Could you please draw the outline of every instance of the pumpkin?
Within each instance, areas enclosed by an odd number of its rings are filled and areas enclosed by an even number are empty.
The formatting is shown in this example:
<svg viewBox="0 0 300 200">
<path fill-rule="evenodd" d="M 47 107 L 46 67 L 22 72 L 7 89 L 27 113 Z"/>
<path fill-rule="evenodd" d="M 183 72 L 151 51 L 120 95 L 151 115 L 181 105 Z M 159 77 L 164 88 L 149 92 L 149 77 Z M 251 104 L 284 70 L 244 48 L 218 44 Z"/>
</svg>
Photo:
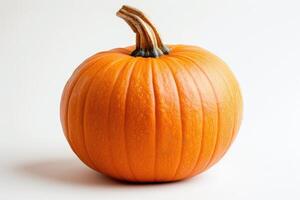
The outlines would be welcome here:
<svg viewBox="0 0 300 200">
<path fill-rule="evenodd" d="M 206 50 L 195 46 L 181 45 L 164 45 L 155 27 L 141 11 L 128 6 L 123 6 L 116 14 L 125 20 L 136 34 L 136 45 L 125 48 L 119 48 L 98 53 L 84 61 L 71 76 L 64 89 L 61 102 L 61 121 L 65 135 L 72 149 L 76 154 L 86 165 L 95 170 L 116 179 L 137 182 L 163 182 L 181 180 L 198 174 L 206 170 L 219 161 L 231 145 L 237 134 L 241 122 L 242 108 L 242 99 L 238 83 L 227 65 L 219 58 Z"/>
</svg>

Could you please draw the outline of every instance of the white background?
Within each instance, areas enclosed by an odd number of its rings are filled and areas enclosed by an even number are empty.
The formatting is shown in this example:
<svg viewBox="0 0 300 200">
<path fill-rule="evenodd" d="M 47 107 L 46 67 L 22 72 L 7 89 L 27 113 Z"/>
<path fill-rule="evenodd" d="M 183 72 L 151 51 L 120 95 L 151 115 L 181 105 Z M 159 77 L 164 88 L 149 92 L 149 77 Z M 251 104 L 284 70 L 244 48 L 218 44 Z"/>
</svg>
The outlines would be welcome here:
<svg viewBox="0 0 300 200">
<path fill-rule="evenodd" d="M 298 0 L 198 0 L 173 1 L 169 0 L 133 1 L 103 1 L 99 0 L 91 1 L 34 1 L 0 0 L 0 134 L 0 199 L 108 199 L 173 199 L 228 199 L 232 200 L 239 199 L 300 199 L 300 33 L 300 5 Z M 244 119 L 238 137 L 228 153 L 218 164 L 203 174 L 189 180 L 168 184 L 156 184 L 136 185 L 119 183 L 102 176 L 83 165 L 70 149 L 63 135 L 59 119 L 59 110 L 60 96 L 64 85 L 75 68 L 86 58 L 99 51 L 130 45 L 135 41 L 133 33 L 126 23 L 114 14 L 124 4 L 128 4 L 139 8 L 148 14 L 160 32 L 165 43 L 194 44 L 210 50 L 227 62 L 240 82 L 244 99 Z"/>
</svg>

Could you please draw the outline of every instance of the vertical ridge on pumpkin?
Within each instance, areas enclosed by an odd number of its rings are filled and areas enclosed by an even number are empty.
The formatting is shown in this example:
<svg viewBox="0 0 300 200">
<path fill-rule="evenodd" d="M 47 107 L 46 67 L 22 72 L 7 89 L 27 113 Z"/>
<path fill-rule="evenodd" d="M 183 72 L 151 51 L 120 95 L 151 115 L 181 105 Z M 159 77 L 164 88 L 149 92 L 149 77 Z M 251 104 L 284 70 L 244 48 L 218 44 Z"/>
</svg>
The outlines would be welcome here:
<svg viewBox="0 0 300 200">
<path fill-rule="evenodd" d="M 138 180 L 142 179 L 145 180 L 152 181 L 153 177 L 154 151 L 154 142 L 155 138 L 153 133 L 155 129 L 155 125 L 154 123 L 155 119 L 153 105 L 152 77 L 149 62 L 150 59 L 137 58 L 135 59 L 139 59 L 137 64 L 133 72 L 131 81 L 130 82 L 127 95 L 126 118 L 126 125 L 125 123 L 128 148 L 128 153 L 131 164 L 133 171 L 135 171 L 135 175 Z"/>
<path fill-rule="evenodd" d="M 157 121 L 158 117 L 157 106 L 158 106 L 156 98 L 157 95 L 155 90 L 154 81 L 154 72 L 153 67 L 155 66 L 153 66 L 155 62 L 152 61 L 152 58 L 151 61 L 151 65 L 150 65 L 152 76 L 152 83 L 153 91 L 154 103 L 155 119 L 155 137 L 154 154 L 154 165 L 153 169 L 154 167 L 153 174 L 153 181 L 157 180 L 156 179 L 156 172 L 157 156 L 157 149 L 158 141 L 157 143 L 158 138 L 157 133 Z"/>
<path fill-rule="evenodd" d="M 215 55 L 213 59 L 208 59 L 211 57 L 206 57 L 206 60 L 210 62 L 216 62 L 217 60 L 217 65 L 218 66 L 214 67 L 216 65 L 211 65 L 209 66 L 213 67 L 225 84 L 228 90 L 228 92 L 232 95 L 230 95 L 234 105 L 233 107 L 236 107 L 237 101 L 236 103 L 236 99 L 234 93 L 232 93 L 232 89 L 230 86 L 233 81 L 238 87 L 238 85 L 233 74 L 230 70 L 229 68 L 225 68 L 225 66 L 226 64 L 219 58 L 216 59 Z M 224 152 L 222 152 L 220 157 L 222 157 L 222 154 L 225 154 L 227 149 L 228 149 L 232 141 L 233 135 L 234 137 L 236 116 L 237 109 L 235 108 L 234 111 L 233 118 L 233 122 L 232 129 L 230 132 L 231 134 L 227 144 L 225 148 L 224 147 Z M 201 55 L 197 52 L 193 52 L 190 54 L 199 54 L 200 57 Z M 231 76 L 230 80 L 226 79 Z M 211 56 L 211 53 L 207 52 L 210 56 Z M 224 76 L 224 73 L 226 73 L 226 76 Z"/>
<path fill-rule="evenodd" d="M 214 150 L 208 162 L 206 163 L 208 163 L 203 169 L 204 171 L 209 164 L 211 160 L 215 155 L 214 155 L 216 150 L 217 144 L 218 146 L 218 142 L 220 135 L 220 119 L 221 121 L 220 116 L 219 101 L 214 87 L 210 79 L 206 73 L 204 72 L 203 72 L 207 78 L 209 82 L 210 83 L 213 90 L 214 95 L 217 103 L 216 102 L 218 113 L 217 111 L 218 115 L 218 119 L 217 117 L 218 122 L 218 126 L 217 126 L 218 128 L 216 139 L 214 147 Z"/>
<path fill-rule="evenodd" d="M 72 142 L 71 142 L 68 134 L 69 132 L 68 127 L 68 114 L 69 100 L 72 93 L 73 89 L 81 75 L 87 70 L 91 67 L 93 67 L 93 64 L 105 56 L 108 56 L 107 52 L 101 52 L 94 55 L 87 59 L 82 63 L 76 69 L 73 73 L 71 78 L 68 81 L 66 87 L 65 85 L 63 96 L 62 94 L 62 102 L 65 104 L 63 109 L 63 105 L 61 105 L 61 116 L 63 119 L 62 115 L 64 115 L 67 119 L 64 119 L 63 128 L 64 126 L 65 131 L 65 135 L 72 149 L 78 157 L 77 152 L 75 152 L 72 146 Z M 64 93 L 68 90 L 68 95 Z M 66 98 L 65 102 L 63 99 Z M 78 73 L 77 75 L 75 74 Z"/>
<path fill-rule="evenodd" d="M 105 63 L 107 62 L 101 63 L 104 65 L 100 67 L 99 68 L 96 72 L 95 72 L 91 81 L 91 86 L 87 92 L 86 97 L 87 98 L 86 100 L 87 102 L 90 96 L 91 90 L 93 89 L 94 85 L 97 80 L 102 80 L 102 79 L 107 71 L 108 70 L 112 67 L 117 63 L 123 60 L 121 58 L 117 58 L 119 59 L 115 59 L 113 62 L 109 63 Z M 91 123 L 86 119 L 87 117 L 87 108 L 90 102 L 88 103 L 86 103 L 83 115 L 84 119 L 85 117 L 84 123 L 86 124 Z M 107 171 L 108 175 L 110 175 L 114 177 L 118 177 L 118 175 L 115 171 L 113 174 L 110 170 L 110 172 Z M 103 169 L 103 166 L 99 165 L 96 161 L 95 164 L 99 169 Z M 98 78 L 100 72 L 102 72 L 101 77 L 101 79 L 97 79 L 97 76 Z M 110 59 L 112 59 L 116 56 L 111 56 L 112 58 Z M 86 140 L 88 136 L 89 135 L 86 135 Z M 85 127 L 89 127 L 87 126 L 85 125 Z M 88 147 L 87 150 L 88 152 Z M 92 157 L 95 155 L 91 156 Z M 87 146 L 89 146 L 88 144 Z"/>
<path fill-rule="evenodd" d="M 195 170 L 200 160 L 201 154 L 202 152 L 201 151 L 203 146 L 202 143 L 204 142 L 202 142 L 204 138 L 203 139 L 204 135 L 204 115 L 203 100 L 202 96 L 197 84 L 196 84 L 195 80 L 189 71 L 189 69 L 187 69 L 183 64 L 182 66 L 188 73 L 191 77 L 191 78 L 193 81 L 196 87 L 199 94 L 199 95 L 201 102 L 202 119 L 201 122 L 202 120 L 202 124 L 201 128 L 202 126 L 201 135 L 201 142 L 199 151 L 196 162 L 195 162 L 194 166 L 190 171 L 187 176 L 188 177 L 193 173 L 194 173 Z M 171 55 L 170 55 L 172 58 L 180 60 L 178 58 L 174 57 Z"/>
<path fill-rule="evenodd" d="M 133 72 L 137 64 L 137 61 L 134 62 L 136 63 L 134 63 L 132 68 L 128 76 L 129 77 L 128 79 L 128 83 L 126 88 L 125 97 L 125 103 L 124 108 L 125 106 L 124 113 L 124 121 L 123 128 L 124 136 L 123 138 L 125 146 L 125 151 L 127 163 L 129 169 L 134 181 L 138 181 L 135 175 L 134 174 L 133 170 L 132 170 L 129 158 L 128 151 L 126 136 L 126 115 L 127 103 L 128 105 L 127 100 L 128 90 L 132 77 Z"/>
<path fill-rule="evenodd" d="M 236 127 L 236 100 L 235 96 L 232 92 L 232 88 L 231 88 L 229 83 L 228 82 L 228 81 L 224 75 L 224 69 L 223 72 L 219 72 L 219 76 L 222 78 L 228 89 L 228 90 L 231 94 L 231 95 L 233 102 L 234 106 L 233 119 L 232 129 L 229 140 L 224 149 L 221 153 L 220 151 L 220 155 L 213 159 L 212 159 L 211 163 L 208 164 L 207 168 L 208 168 L 218 161 L 219 159 L 223 157 L 229 148 L 231 144 L 232 140 L 233 139 Z M 215 67 L 216 71 L 217 71 L 221 68 Z M 227 78 L 229 76 L 231 76 L 227 74 Z M 227 71 L 226 69 L 225 71 Z"/>
<path fill-rule="evenodd" d="M 216 163 L 219 159 L 223 157 L 227 151 L 231 143 L 232 139 L 234 135 L 236 123 L 236 116 L 235 118 L 236 112 L 234 108 L 233 120 L 232 131 L 230 131 L 230 136 L 228 142 L 228 143 L 225 147 L 220 153 L 221 154 L 212 159 L 210 163 L 207 166 L 207 168 L 211 167 L 214 163 Z M 235 102 L 235 98 L 233 96 L 234 102 Z M 227 86 L 229 89 L 228 85 Z M 235 104 L 237 103 L 235 103 L 233 103 Z"/>
<path fill-rule="evenodd" d="M 242 108 L 243 103 L 242 96 L 240 92 L 240 87 L 234 75 L 231 71 L 230 69 L 227 70 L 231 73 L 227 73 L 231 78 L 231 82 L 234 83 L 235 87 L 233 91 L 234 92 L 235 106 L 235 123 L 234 125 L 235 129 L 232 136 L 231 141 L 228 148 L 230 147 L 235 138 L 237 133 L 239 130 L 241 121 L 242 113 L 243 109 Z M 237 112 L 240 110 L 242 112 Z M 222 59 L 221 61 L 223 62 Z"/>
<path fill-rule="evenodd" d="M 170 181 L 174 175 L 177 169 L 177 165 L 180 161 L 181 150 L 177 147 L 181 145 L 182 141 L 180 108 L 179 104 L 178 93 L 174 79 L 171 71 L 165 62 L 159 60 L 153 66 L 153 73 L 154 91 L 156 95 L 156 113 L 157 111 L 156 120 L 156 149 L 158 152 L 156 155 L 156 181 Z M 171 115 L 168 113 L 172 113 Z"/>
<path fill-rule="evenodd" d="M 217 129 L 217 133 L 216 138 L 215 140 L 212 155 L 211 153 L 210 157 L 204 166 L 200 171 L 205 171 L 210 164 L 213 159 L 215 158 L 216 150 L 218 146 L 220 135 L 221 123 L 221 116 L 219 102 L 220 102 L 214 85 L 211 79 L 207 73 L 208 72 L 205 72 L 201 66 L 192 58 L 189 56 L 181 55 L 178 57 L 182 57 L 189 60 L 199 68 L 204 75 L 208 81 L 212 89 L 213 93 L 215 97 L 217 109 L 218 116 L 217 117 L 217 122 L 218 124 Z"/>
<path fill-rule="evenodd" d="M 130 87 L 131 89 L 128 99 L 131 100 L 129 107 L 131 111 L 128 117 L 128 127 L 131 127 L 130 134 L 135 136 L 129 140 L 129 145 L 131 145 L 131 152 L 132 158 L 136 159 L 133 161 L 137 176 L 142 179 L 150 181 L 153 181 L 153 176 L 155 159 L 154 155 L 155 151 L 155 127 L 156 129 L 155 120 L 155 113 L 153 97 L 154 95 L 152 80 L 151 59 L 140 59 L 140 62 L 133 75 L 132 84 Z"/>
<path fill-rule="evenodd" d="M 203 136 L 202 134 L 203 139 L 201 144 L 201 148 L 198 159 L 197 163 L 194 167 L 189 177 L 194 175 L 195 174 L 202 172 L 203 170 L 204 165 L 208 162 L 207 158 L 205 156 L 204 147 L 207 142 L 208 144 L 207 138 L 206 134 L 210 135 L 215 132 L 215 138 L 217 137 L 218 129 L 219 131 L 218 123 L 219 119 L 218 114 L 218 108 L 217 103 L 218 103 L 215 97 L 213 89 L 210 82 L 209 81 L 204 73 L 195 65 L 196 67 L 194 68 L 196 72 L 197 73 L 202 75 L 200 76 L 203 76 L 202 80 L 197 80 L 198 84 L 197 83 L 198 88 L 202 87 L 203 83 L 206 83 L 209 87 L 211 91 L 211 94 L 208 94 L 208 91 L 205 91 L 206 93 L 203 98 L 206 101 L 212 98 L 214 103 L 214 105 L 216 112 L 215 116 L 213 115 L 211 109 L 213 108 L 209 108 L 213 105 L 205 105 L 204 108 L 206 108 L 202 111 L 207 110 L 207 114 L 203 119 L 204 121 L 203 130 L 207 128 L 207 132 L 203 131 Z M 210 122 L 208 121 L 212 120 L 215 122 Z M 212 148 L 211 151 L 211 155 L 213 151 L 213 149 Z M 212 119 L 211 120 L 208 116 L 212 117 Z M 202 101 L 202 107 L 204 103 Z M 208 126 L 205 126 L 206 122 Z M 203 86 L 206 87 L 208 86 Z"/>
<path fill-rule="evenodd" d="M 216 140 L 215 138 L 213 150 L 211 154 L 208 159 L 207 161 L 206 159 L 206 164 L 199 169 L 197 170 L 202 171 L 204 171 L 210 161 L 214 155 L 216 148 L 218 140 L 220 128 L 220 116 L 219 101 L 217 96 L 216 91 L 207 73 L 191 58 L 187 56 L 180 55 L 179 57 L 183 57 L 190 60 L 193 64 L 194 63 L 197 67 L 202 73 L 206 78 L 208 81 L 213 92 L 214 97 L 216 102 L 217 112 L 217 120 L 216 118 L 217 123 Z"/>
<path fill-rule="evenodd" d="M 82 125 L 81 123 L 82 129 L 82 140 L 83 146 L 85 150 L 86 154 L 86 156 L 91 163 L 93 167 L 95 167 L 97 170 L 97 167 L 90 156 L 88 151 L 87 148 L 86 142 L 85 139 L 85 118 L 83 114 L 82 119 Z M 87 92 L 91 86 L 92 81 L 94 77 L 92 77 L 91 80 L 89 80 L 88 86 L 87 86 L 85 95 L 84 96 L 82 101 L 83 101 L 82 109 L 82 113 L 84 113 L 85 106 L 86 102 Z M 97 61 L 95 64 L 96 65 Z"/>
<path fill-rule="evenodd" d="M 120 85 L 126 85 L 126 76 L 128 76 L 128 73 L 131 74 L 135 62 L 132 62 L 132 60 L 128 60 L 124 65 L 118 74 L 114 81 L 111 94 L 109 98 L 108 124 L 109 138 L 108 136 L 112 160 L 116 169 L 123 179 L 135 180 L 132 174 L 130 167 L 128 165 L 128 161 L 126 153 L 126 148 L 124 148 L 125 142 L 124 137 L 124 133 L 125 109 L 121 110 L 125 105 L 126 99 L 122 96 L 126 96 L 126 88 L 120 87 Z M 123 97 L 125 100 L 123 102 Z"/>
<path fill-rule="evenodd" d="M 125 103 L 125 115 L 124 119 L 125 117 L 124 124 L 124 133 L 125 147 L 127 156 L 128 164 L 129 167 L 135 180 L 136 181 L 138 182 L 139 181 L 137 177 L 134 173 L 131 166 L 131 162 L 128 148 L 127 133 L 126 127 L 126 123 L 128 108 L 128 100 L 129 88 L 132 81 L 133 75 L 133 73 L 137 66 L 137 62 L 139 61 L 136 61 L 134 66 L 132 70 L 130 75 L 126 92 Z"/>
<path fill-rule="evenodd" d="M 120 59 L 114 62 L 102 72 L 102 79 L 110 77 L 108 78 L 110 78 L 111 88 L 107 91 L 108 95 L 109 96 L 105 98 L 108 98 L 108 105 L 110 104 L 110 100 L 111 94 L 113 90 L 115 83 L 116 77 L 118 76 L 120 71 L 116 73 L 112 73 L 116 76 L 108 76 L 108 72 L 109 74 L 110 70 L 115 71 L 120 68 L 116 63 L 120 63 L 118 61 L 121 63 L 125 61 Z M 108 144 L 108 149 L 110 157 L 111 163 L 111 168 L 117 178 L 122 179 L 124 179 L 117 169 L 114 163 L 113 158 L 112 150 L 110 140 L 109 142 L 110 137 L 109 135 L 111 134 L 108 127 L 106 127 L 106 132 Z M 107 114 L 105 117 L 106 121 L 108 121 L 109 113 L 110 111 L 108 106 L 107 113 Z M 95 78 L 96 77 L 100 70 L 95 74 Z M 116 68 L 118 69 L 115 69 Z"/>
<path fill-rule="evenodd" d="M 106 117 L 108 120 L 109 121 L 111 110 L 111 106 L 112 96 L 114 89 L 116 85 L 116 83 L 121 73 L 125 68 L 128 65 L 129 61 L 125 60 L 126 61 L 124 65 L 116 69 L 117 72 L 113 72 L 114 76 L 106 76 L 108 77 L 112 77 L 114 78 L 110 81 L 112 86 L 111 85 L 111 90 L 110 94 L 108 98 L 108 108 L 107 117 Z M 111 137 L 111 130 L 108 126 L 107 132 L 108 136 L 108 146 L 110 153 L 112 162 L 112 166 L 114 169 L 116 173 L 116 174 L 120 176 L 120 179 L 124 179 L 123 175 L 122 175 L 118 169 L 115 164 L 114 157 L 115 157 L 113 151 Z M 108 69 L 104 74 L 104 78 L 106 75 L 107 72 L 108 74 Z"/>
<path fill-rule="evenodd" d="M 100 58 L 93 60 L 94 56 L 92 56 L 92 57 L 86 60 L 73 72 L 73 76 L 68 80 L 67 84 L 64 89 L 61 102 L 61 120 L 62 122 L 65 135 L 66 138 L 69 143 L 70 146 L 74 153 L 79 157 L 73 146 L 72 142 L 69 137 L 68 118 L 68 112 L 70 96 L 71 96 L 73 89 L 76 84 L 76 83 L 84 71 L 88 69 L 84 67 L 86 64 L 92 62 L 90 63 L 94 63 Z M 77 75 L 74 73 L 78 73 Z"/>
<path fill-rule="evenodd" d="M 201 129 L 201 140 L 199 152 L 197 157 L 198 157 L 195 163 L 193 168 L 192 169 L 188 174 L 189 174 L 188 176 L 193 173 L 194 173 L 194 171 L 199 161 L 201 153 L 203 147 L 202 143 L 203 143 L 204 130 L 205 126 L 204 119 L 204 113 L 203 98 L 200 90 L 193 75 L 190 71 L 190 69 L 188 69 L 183 65 L 182 65 L 191 77 L 191 78 L 193 81 L 196 87 L 199 94 L 200 99 L 201 103 L 201 111 L 202 115 L 201 122 L 202 126 L 201 124 L 202 131 Z"/>
<path fill-rule="evenodd" d="M 179 168 L 175 176 L 177 180 L 187 176 L 192 169 L 192 164 L 196 163 L 198 158 L 196 153 L 200 149 L 196 147 L 200 145 L 200 134 L 202 127 L 201 123 L 197 123 L 202 119 L 202 113 L 198 111 L 201 107 L 200 97 L 196 86 L 194 82 L 184 66 L 187 63 L 182 63 L 178 58 L 174 57 L 169 57 L 165 59 L 167 59 L 169 64 L 172 63 L 174 64 L 169 65 L 173 72 L 175 80 L 178 84 L 178 93 L 180 97 L 182 109 L 181 110 L 182 115 L 181 115 L 183 126 L 183 143 L 182 156 L 183 158 L 180 163 Z"/>
<path fill-rule="evenodd" d="M 81 128 L 80 134 L 81 132 L 81 136 L 80 136 L 82 141 L 83 149 L 85 155 L 84 156 L 87 160 L 88 163 L 86 164 L 92 164 L 93 167 L 97 169 L 97 167 L 90 156 L 88 152 L 87 147 L 85 143 L 85 136 L 84 131 L 85 133 L 84 122 L 84 114 L 81 119 L 82 123 L 80 123 Z M 86 90 L 84 90 L 85 92 L 83 96 L 82 105 L 79 107 L 83 108 L 81 109 L 81 113 L 83 113 L 85 109 L 85 105 L 87 94 L 91 85 L 92 82 L 95 76 L 95 74 L 100 70 L 100 66 L 98 69 L 96 68 L 98 61 L 96 61 L 93 65 L 89 66 L 91 67 L 85 71 L 85 73 L 90 72 L 88 71 L 94 68 L 95 68 L 96 73 L 93 75 L 89 81 L 88 81 Z M 77 83 L 79 82 L 80 78 L 79 78 Z M 74 88 L 76 87 L 74 84 Z M 84 74 L 83 72 L 82 76 Z"/>
<path fill-rule="evenodd" d="M 223 145 L 220 141 L 220 137 L 218 135 L 218 139 L 216 143 L 214 152 L 207 165 L 205 168 L 209 168 L 212 164 L 219 160 L 222 156 L 226 152 L 231 141 L 231 135 L 229 135 L 228 139 L 223 141 Z M 218 71 L 222 65 L 218 64 L 218 67 L 214 67 L 215 63 L 214 64 L 210 64 L 210 67 L 206 69 L 210 69 L 214 68 L 214 72 L 218 72 L 215 74 L 218 75 L 218 80 L 223 80 L 223 85 L 225 85 L 225 89 L 230 95 L 230 100 L 227 102 L 235 102 L 235 99 L 233 95 L 226 79 L 221 72 Z M 223 108 L 219 106 L 218 110 L 219 112 L 219 119 L 220 117 L 219 124 L 219 129 L 224 129 L 226 126 L 224 128 L 223 120 L 221 124 L 221 111 L 222 111 L 224 116 L 224 109 L 220 109 Z M 235 121 L 235 117 L 233 114 L 233 117 L 232 124 L 227 125 L 231 129 L 225 131 L 225 135 L 227 132 L 231 134 L 234 126 Z M 201 60 L 205 60 L 206 62 L 211 63 L 216 62 L 215 60 L 211 61 L 210 59 L 206 57 L 206 59 L 202 58 Z M 189 58 L 193 60 L 195 59 L 195 57 L 191 58 L 191 54 L 192 55 L 197 53 L 190 53 L 190 54 Z M 206 70 L 202 69 L 207 65 L 204 64 L 203 63 L 202 68 L 199 66 L 204 72 Z M 216 97 L 220 99 L 216 96 L 221 92 L 218 92 L 214 89 Z M 215 89 L 212 82 L 210 78 L 210 82 Z M 209 76 L 206 71 L 205 74 L 206 74 L 208 78 Z M 231 103 L 229 104 L 235 105 L 235 103 Z M 197 61 L 193 61 L 194 63 L 196 62 L 197 64 Z M 225 70 L 226 74 L 228 70 Z M 224 107 L 224 105 L 220 104 L 220 105 Z M 184 57 L 188 57 L 183 55 L 182 55 Z M 221 138 L 224 139 L 225 137 Z M 199 59 L 199 54 L 198 57 Z M 220 102 L 219 100 L 217 101 Z M 235 113 L 235 108 L 234 111 Z"/>
<path fill-rule="evenodd" d="M 92 168 L 98 169 L 98 168 L 89 154 L 85 140 L 85 118 L 83 114 L 82 119 L 82 140 L 83 146 L 85 150 L 87 159 L 92 166 Z M 92 81 L 94 77 L 92 77 L 88 84 L 85 95 L 84 95 L 82 104 L 82 113 L 84 113 L 85 106 L 86 102 L 87 92 L 89 89 L 91 85 Z M 98 58 L 85 72 L 86 72 L 91 68 L 95 67 L 96 64 L 97 66 L 97 62 L 101 57 L 99 58 L 98 56 Z M 76 84 L 80 79 L 80 76 L 79 76 L 76 83 L 74 85 L 73 89 L 74 88 Z M 99 71 L 98 69 L 96 73 Z M 83 71 L 81 75 L 83 75 Z"/>
<path fill-rule="evenodd" d="M 174 83 L 175 83 L 177 93 L 179 102 L 179 110 L 181 122 L 181 132 L 182 136 L 181 147 L 179 163 L 178 164 L 173 177 L 171 178 L 175 180 L 179 169 L 182 161 L 183 147 L 184 147 L 183 143 L 184 139 L 184 134 L 183 129 L 184 131 L 182 116 L 182 106 L 181 99 L 179 93 L 179 89 L 177 81 L 176 81 L 174 73 L 172 69 L 169 64 L 170 63 L 165 62 L 167 66 L 171 72 L 172 74 L 172 78 L 174 79 Z"/>
<path fill-rule="evenodd" d="M 235 121 L 234 119 L 233 129 L 231 137 L 227 150 L 231 145 L 239 128 L 238 126 L 240 123 L 240 119 L 239 119 L 242 112 L 238 112 L 238 110 L 242 110 L 242 99 L 238 82 L 237 82 L 235 77 L 233 73 L 229 68 L 225 68 L 226 63 L 221 59 L 219 57 L 218 62 L 222 63 L 221 64 L 221 69 L 224 71 L 219 73 L 223 76 L 223 79 L 229 78 L 229 83 L 227 83 L 228 87 L 232 86 L 231 87 L 232 96 L 235 103 L 234 116 L 233 114 Z M 235 87 L 232 89 L 233 85 Z M 224 154 L 226 153 L 225 151 Z"/>
<path fill-rule="evenodd" d="M 67 117 L 68 123 L 68 128 L 70 127 L 70 105 L 72 98 L 74 94 L 74 89 L 75 91 L 76 87 L 80 87 L 78 85 L 79 82 L 82 78 L 84 74 L 90 72 L 88 71 L 92 69 L 98 64 L 96 63 L 100 60 L 96 60 L 90 67 L 83 71 L 82 72 L 78 77 L 78 78 L 74 84 L 72 88 L 72 92 L 70 94 L 68 102 L 68 107 L 67 111 L 68 113 Z M 82 149 L 84 150 L 80 152 L 78 150 L 77 153 L 79 154 L 79 158 L 83 160 L 85 163 L 93 168 L 97 168 L 91 159 L 87 155 L 86 149 Z M 68 136 L 75 148 L 77 145 L 77 150 L 78 148 L 78 141 L 74 141 L 77 139 L 72 140 L 72 132 L 68 129 Z M 76 102 L 78 102 L 77 98 L 76 100 L 75 98 Z M 81 107 L 81 105 L 77 105 L 80 107 Z M 82 136 L 81 139 L 83 138 Z M 82 132 L 81 130 L 80 132 Z M 79 135 L 78 137 L 80 137 Z M 74 138 L 74 135 L 73 136 Z"/>
</svg>

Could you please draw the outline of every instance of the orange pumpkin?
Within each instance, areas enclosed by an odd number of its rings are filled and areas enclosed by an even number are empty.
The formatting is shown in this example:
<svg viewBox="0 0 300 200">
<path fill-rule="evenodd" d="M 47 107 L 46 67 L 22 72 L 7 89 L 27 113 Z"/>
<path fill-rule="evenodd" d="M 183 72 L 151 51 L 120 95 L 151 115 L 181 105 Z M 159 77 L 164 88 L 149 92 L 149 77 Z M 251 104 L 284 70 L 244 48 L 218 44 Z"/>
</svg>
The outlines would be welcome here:
<svg viewBox="0 0 300 200">
<path fill-rule="evenodd" d="M 163 45 L 160 37 L 153 25 L 139 10 L 124 5 L 116 14 L 127 22 L 136 34 L 136 43 L 135 47 L 120 48 L 98 53 L 84 61 L 75 71 L 65 86 L 61 102 L 61 121 L 65 135 L 72 149 L 85 164 L 97 171 L 117 179 L 138 182 L 161 182 L 178 180 L 193 176 L 206 170 L 218 161 L 225 153 L 236 136 L 241 122 L 242 106 L 242 99 L 239 87 L 235 77 L 223 61 L 211 53 L 199 47 L 183 45 Z"/>
</svg>

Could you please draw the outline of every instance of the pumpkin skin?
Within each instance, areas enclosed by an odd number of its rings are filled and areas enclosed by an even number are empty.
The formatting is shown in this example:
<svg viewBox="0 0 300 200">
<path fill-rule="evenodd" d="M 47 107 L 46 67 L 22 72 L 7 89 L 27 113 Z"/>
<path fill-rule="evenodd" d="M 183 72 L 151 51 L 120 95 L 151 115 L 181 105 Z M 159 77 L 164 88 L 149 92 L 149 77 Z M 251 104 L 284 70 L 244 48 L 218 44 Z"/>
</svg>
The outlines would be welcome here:
<svg viewBox="0 0 300 200">
<path fill-rule="evenodd" d="M 228 149 L 235 137 L 240 125 L 242 110 L 242 99 L 238 84 L 232 73 L 223 61 L 212 54 L 198 47 L 178 45 L 168 45 L 171 50 L 170 55 L 157 58 L 130 57 L 131 48 L 114 50 L 97 54 L 88 59 L 78 67 L 69 80 L 63 92 L 61 104 L 61 119 L 65 135 L 74 152 L 88 166 L 100 172 L 117 179 L 140 182 L 173 181 L 193 176 L 207 169 L 219 160 Z"/>
<path fill-rule="evenodd" d="M 242 99 L 238 83 L 232 73 L 223 61 L 211 53 L 199 47 L 183 45 L 166 45 L 170 50 L 169 54 L 154 58 L 135 57 L 130 55 L 135 47 L 121 48 L 99 53 L 85 60 L 74 72 L 64 88 L 61 103 L 61 121 L 65 135 L 72 149 L 76 154 L 86 165 L 95 170 L 116 179 L 137 182 L 163 182 L 181 180 L 198 174 L 208 169 L 222 158 L 234 140 L 240 126 L 242 113 Z"/>
</svg>

